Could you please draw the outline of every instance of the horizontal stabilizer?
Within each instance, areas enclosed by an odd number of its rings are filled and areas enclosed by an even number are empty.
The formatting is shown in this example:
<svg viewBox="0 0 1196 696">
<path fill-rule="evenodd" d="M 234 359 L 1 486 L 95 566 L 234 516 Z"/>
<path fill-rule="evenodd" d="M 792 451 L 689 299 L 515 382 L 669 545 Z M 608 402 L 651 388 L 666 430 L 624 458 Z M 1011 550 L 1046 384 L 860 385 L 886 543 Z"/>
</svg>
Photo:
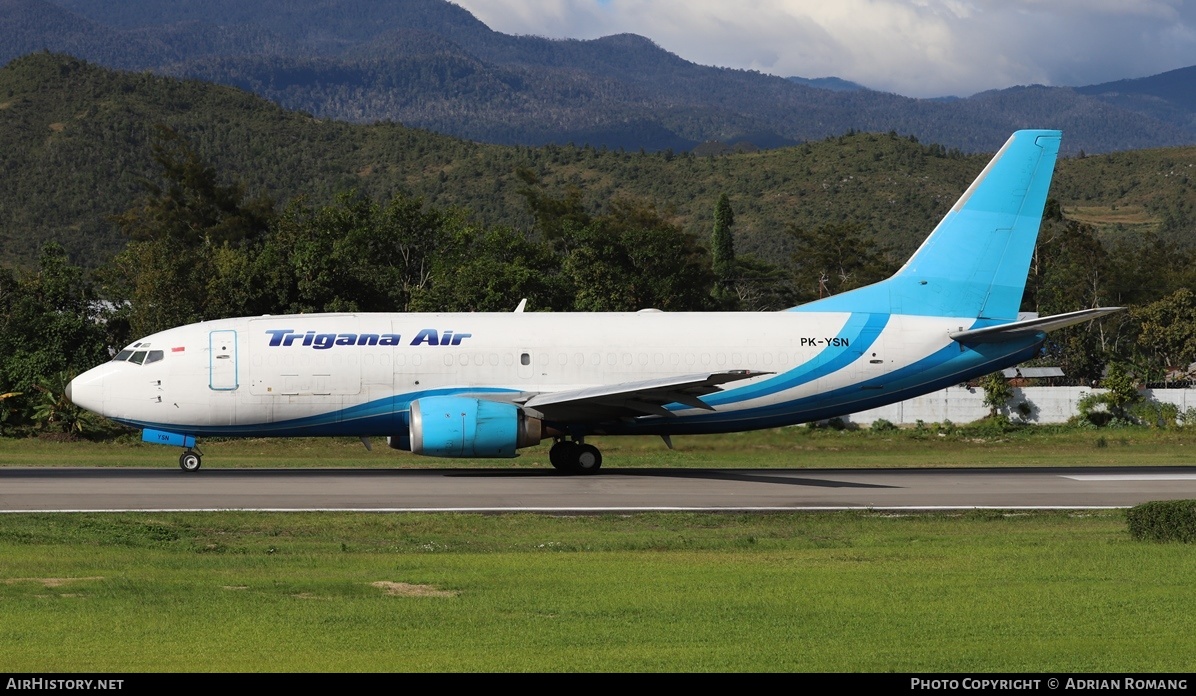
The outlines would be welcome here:
<svg viewBox="0 0 1196 696">
<path fill-rule="evenodd" d="M 1098 318 L 1125 309 L 1121 307 L 1104 307 L 1084 310 L 975 329 L 953 332 L 948 335 L 954 340 L 965 343 L 977 343 L 1001 341 L 1035 332 L 1046 332 Z"/>
<path fill-rule="evenodd" d="M 721 391 L 721 384 L 757 377 L 771 373 L 747 370 L 727 371 L 691 374 L 652 380 L 620 383 L 567 391 L 544 393 L 533 396 L 523 404 L 525 408 L 538 412 L 547 420 L 588 421 L 592 422 L 645 415 L 674 415 L 663 406 L 674 403 L 707 410 L 715 410 L 700 400 L 699 396 Z"/>
</svg>

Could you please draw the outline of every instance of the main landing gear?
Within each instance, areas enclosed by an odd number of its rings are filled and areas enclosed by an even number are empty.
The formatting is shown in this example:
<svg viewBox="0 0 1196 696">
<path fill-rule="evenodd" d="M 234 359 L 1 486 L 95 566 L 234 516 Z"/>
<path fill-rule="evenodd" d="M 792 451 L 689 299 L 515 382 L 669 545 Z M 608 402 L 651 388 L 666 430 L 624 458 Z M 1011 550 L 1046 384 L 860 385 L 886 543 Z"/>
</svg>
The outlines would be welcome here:
<svg viewBox="0 0 1196 696">
<path fill-rule="evenodd" d="M 550 449 L 549 455 L 550 461 L 554 468 L 565 473 L 578 474 L 591 474 L 596 472 L 601 468 L 602 456 L 600 451 L 592 445 L 585 444 L 579 439 L 570 441 L 562 438 L 556 440 Z"/>
<path fill-rule="evenodd" d="M 183 471 L 192 472 L 196 471 L 201 468 L 202 460 L 202 453 L 194 449 L 188 449 L 179 456 L 179 466 Z"/>
</svg>

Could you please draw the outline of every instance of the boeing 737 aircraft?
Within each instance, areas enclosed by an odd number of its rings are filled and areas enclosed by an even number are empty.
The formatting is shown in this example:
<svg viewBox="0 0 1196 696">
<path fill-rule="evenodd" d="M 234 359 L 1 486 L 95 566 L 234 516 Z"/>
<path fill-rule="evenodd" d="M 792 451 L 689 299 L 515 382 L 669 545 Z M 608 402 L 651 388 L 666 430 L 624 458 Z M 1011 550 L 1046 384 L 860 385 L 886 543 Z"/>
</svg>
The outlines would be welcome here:
<svg viewBox="0 0 1196 696">
<path fill-rule="evenodd" d="M 797 424 L 840 416 L 911 398 L 1019 363 L 1038 354 L 1047 331 L 1095 318 L 1118 308 L 1100 308 L 1019 321 L 1018 312 L 1060 142 L 1059 131 L 1031 130 L 1015 132 L 904 266 L 885 281 L 776 313 L 524 313 L 521 306 L 513 313 L 398 314 L 358 313 L 250 317 L 206 321 L 153 334 L 121 350 L 112 361 L 74 378 L 66 394 L 79 406 L 143 430 L 143 440 L 186 448 L 178 460 L 183 470 L 198 470 L 202 460 L 195 441 L 202 436 L 358 436 L 385 436 L 391 447 L 437 457 L 514 457 L 518 449 L 552 438 L 551 464 L 566 473 L 593 473 L 602 465 L 601 453 L 585 439 L 593 435 L 654 434 L 671 446 L 670 435 L 741 431 Z"/>
</svg>

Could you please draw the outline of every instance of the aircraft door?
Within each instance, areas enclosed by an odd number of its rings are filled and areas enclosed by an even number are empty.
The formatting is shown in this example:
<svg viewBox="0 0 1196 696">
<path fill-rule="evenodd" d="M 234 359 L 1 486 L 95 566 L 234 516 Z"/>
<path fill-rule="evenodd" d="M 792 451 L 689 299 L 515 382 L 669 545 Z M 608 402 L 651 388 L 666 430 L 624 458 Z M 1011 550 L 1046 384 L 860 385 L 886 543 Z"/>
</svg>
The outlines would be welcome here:
<svg viewBox="0 0 1196 696">
<path fill-rule="evenodd" d="M 217 391 L 233 391 L 239 387 L 238 372 L 237 336 L 235 330 L 222 330 L 209 333 L 210 389 Z"/>
</svg>

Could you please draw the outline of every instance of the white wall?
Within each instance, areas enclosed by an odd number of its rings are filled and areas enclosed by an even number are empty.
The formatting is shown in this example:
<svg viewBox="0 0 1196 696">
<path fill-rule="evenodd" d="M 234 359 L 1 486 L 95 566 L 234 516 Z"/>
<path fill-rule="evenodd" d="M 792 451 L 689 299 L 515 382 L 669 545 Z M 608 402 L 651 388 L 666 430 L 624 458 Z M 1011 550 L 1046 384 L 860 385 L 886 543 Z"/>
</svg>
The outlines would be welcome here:
<svg viewBox="0 0 1196 696">
<path fill-rule="evenodd" d="M 943 390 L 898 403 L 850 415 L 843 420 L 867 426 L 876 420 L 883 419 L 899 425 L 913 425 L 919 420 L 929 424 L 949 420 L 955 423 L 966 423 L 981 419 L 988 415 L 990 409 L 983 404 L 984 392 L 981 388 L 950 387 Z M 1015 388 L 1009 412 L 1012 418 L 1018 419 L 1019 414 L 1014 406 L 1023 401 L 1028 401 L 1032 409 L 1027 421 L 1033 423 L 1063 423 L 1078 413 L 1077 403 L 1082 396 L 1093 392 L 1102 393 L 1106 390 L 1083 387 L 1027 387 Z M 1142 392 L 1146 397 L 1162 403 L 1173 403 L 1183 412 L 1190 408 L 1196 408 L 1196 389 L 1155 389 Z"/>
</svg>

